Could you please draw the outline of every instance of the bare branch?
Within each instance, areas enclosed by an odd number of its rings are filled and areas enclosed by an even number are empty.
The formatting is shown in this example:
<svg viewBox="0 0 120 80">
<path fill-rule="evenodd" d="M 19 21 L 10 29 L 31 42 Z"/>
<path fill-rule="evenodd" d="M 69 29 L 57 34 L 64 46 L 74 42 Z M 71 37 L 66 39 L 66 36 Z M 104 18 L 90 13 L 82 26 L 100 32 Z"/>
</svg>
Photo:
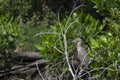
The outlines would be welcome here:
<svg viewBox="0 0 120 80">
<path fill-rule="evenodd" d="M 70 72 L 73 78 L 73 80 L 76 80 L 76 76 L 73 72 L 72 68 L 70 64 L 69 59 L 67 48 L 67 43 L 66 34 L 63 34 L 64 44 L 64 48 L 65 48 L 64 52 L 66 59 L 69 69 Z"/>
<path fill-rule="evenodd" d="M 42 32 L 38 33 L 33 36 L 33 38 L 38 36 L 41 35 L 50 34 L 61 35 L 60 33 L 54 32 Z"/>
<path fill-rule="evenodd" d="M 56 47 L 55 45 L 54 48 L 56 50 L 60 53 L 64 54 L 65 53 L 61 51 L 57 48 Z"/>
<path fill-rule="evenodd" d="M 78 19 L 77 19 L 71 23 L 70 24 L 66 29 L 65 32 L 67 32 L 70 27 L 75 23 L 78 22 Z"/>
<path fill-rule="evenodd" d="M 101 54 L 102 51 L 105 51 L 103 50 L 98 51 L 100 52 L 95 52 L 95 55 L 89 60 L 89 64 L 91 64 L 92 61 L 100 54 Z"/>
<path fill-rule="evenodd" d="M 88 74 L 89 72 L 89 74 L 95 71 L 101 70 L 105 70 L 103 71 L 110 69 L 109 67 L 113 66 L 115 64 L 112 64 L 107 67 L 103 67 L 92 69 L 94 70 L 87 71 L 83 70 L 87 73 L 85 73 L 81 75 L 82 74 L 77 75 L 77 78 L 80 78 Z"/>
<path fill-rule="evenodd" d="M 45 80 L 40 71 L 38 65 L 37 60 L 36 63 L 36 67 L 39 74 L 42 79 L 43 80 Z"/>
<path fill-rule="evenodd" d="M 71 12 L 67 20 L 66 25 L 67 26 L 69 22 L 74 11 L 80 8 L 80 7 L 84 7 L 86 5 L 80 5 L 76 7 L 71 11 Z"/>
</svg>

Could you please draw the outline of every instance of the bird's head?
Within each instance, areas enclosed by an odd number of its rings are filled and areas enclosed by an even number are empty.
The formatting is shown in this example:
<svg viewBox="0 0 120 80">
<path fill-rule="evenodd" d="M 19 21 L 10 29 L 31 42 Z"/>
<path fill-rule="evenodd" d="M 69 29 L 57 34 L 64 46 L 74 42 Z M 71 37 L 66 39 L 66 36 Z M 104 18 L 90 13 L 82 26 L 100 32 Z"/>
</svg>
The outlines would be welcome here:
<svg viewBox="0 0 120 80">
<path fill-rule="evenodd" d="M 72 41 L 73 42 L 77 44 L 78 43 L 82 44 L 83 43 L 81 39 L 79 38 L 77 38 Z"/>
</svg>

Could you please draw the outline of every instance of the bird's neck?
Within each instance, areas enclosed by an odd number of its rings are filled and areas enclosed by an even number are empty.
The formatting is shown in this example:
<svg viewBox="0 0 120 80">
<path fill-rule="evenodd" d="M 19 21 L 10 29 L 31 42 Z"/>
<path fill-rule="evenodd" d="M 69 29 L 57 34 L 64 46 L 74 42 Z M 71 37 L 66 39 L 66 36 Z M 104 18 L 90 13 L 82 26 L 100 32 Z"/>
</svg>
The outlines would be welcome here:
<svg viewBox="0 0 120 80">
<path fill-rule="evenodd" d="M 82 47 L 82 46 L 81 42 L 78 42 L 77 45 L 77 47 Z"/>
</svg>

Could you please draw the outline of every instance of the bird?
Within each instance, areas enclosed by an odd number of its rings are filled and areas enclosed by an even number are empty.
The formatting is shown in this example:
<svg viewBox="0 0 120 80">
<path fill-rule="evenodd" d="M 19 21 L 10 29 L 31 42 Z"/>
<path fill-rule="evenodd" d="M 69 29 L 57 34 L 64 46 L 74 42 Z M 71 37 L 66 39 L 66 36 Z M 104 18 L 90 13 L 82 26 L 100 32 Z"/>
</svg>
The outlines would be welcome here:
<svg viewBox="0 0 120 80">
<path fill-rule="evenodd" d="M 77 51 L 77 55 L 76 58 L 77 56 L 79 60 L 81 65 L 82 65 L 82 69 L 88 69 L 89 60 L 88 59 L 87 54 L 83 46 L 83 40 L 82 42 L 81 38 L 77 38 L 72 41 L 73 42 L 76 44 Z"/>
</svg>

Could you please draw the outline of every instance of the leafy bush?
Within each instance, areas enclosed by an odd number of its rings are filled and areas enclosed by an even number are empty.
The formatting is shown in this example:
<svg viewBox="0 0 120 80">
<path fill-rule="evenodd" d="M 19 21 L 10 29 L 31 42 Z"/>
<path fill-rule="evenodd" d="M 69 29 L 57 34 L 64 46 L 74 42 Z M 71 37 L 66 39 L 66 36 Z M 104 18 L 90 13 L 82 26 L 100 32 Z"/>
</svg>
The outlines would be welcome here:
<svg viewBox="0 0 120 80">
<path fill-rule="evenodd" d="M 67 36 L 68 48 L 69 55 L 71 56 L 71 54 L 73 55 L 75 51 L 74 50 L 73 45 L 71 42 L 74 38 L 79 37 L 81 37 L 85 43 L 85 47 L 88 53 L 89 53 L 88 55 L 91 62 L 89 66 L 90 66 L 90 71 L 94 70 L 92 71 L 95 71 L 91 73 L 93 78 L 101 79 L 116 79 L 120 78 L 118 76 L 120 72 L 118 66 L 119 62 L 120 64 L 119 56 L 119 52 L 120 52 L 119 48 L 120 48 L 119 42 L 120 36 L 117 34 L 119 34 L 120 24 L 115 22 L 119 22 L 120 21 L 115 21 L 109 17 L 104 19 L 102 23 L 95 19 L 90 15 L 82 12 L 80 13 L 74 12 L 73 15 L 68 17 L 68 19 L 63 19 L 62 21 L 58 22 L 53 26 L 46 32 L 43 32 L 38 35 L 40 35 L 41 45 L 35 45 L 40 51 L 42 56 L 56 63 L 57 63 L 64 60 L 64 56 L 62 53 L 64 50 L 63 39 L 62 34 L 66 31 L 67 31 L 66 36 Z M 107 25 L 110 29 L 108 31 L 104 31 L 104 29 Z M 105 23 L 109 20 L 109 24 Z M 67 66 L 64 66 L 64 68 L 67 68 Z M 85 17 L 83 17 L 83 13 L 84 14 Z M 61 63 L 65 65 L 67 64 L 63 63 Z M 63 70 L 59 68 L 58 70 Z M 119 15 L 117 11 L 116 11 L 118 15 Z M 61 67 L 63 68 L 62 65 Z M 114 75 L 114 78 L 113 77 Z"/>
<path fill-rule="evenodd" d="M 9 64 L 10 64 L 11 56 L 11 52 L 13 52 L 13 51 L 16 47 L 15 41 L 16 43 L 17 39 L 17 38 L 19 34 L 19 28 L 17 22 L 13 21 L 12 17 L 10 20 L 7 20 L 5 16 L 1 16 L 0 19 L 0 52 L 1 50 L 0 54 L 3 55 L 3 58 L 5 62 L 6 67 L 9 67 L 8 63 Z"/>
<path fill-rule="evenodd" d="M 72 42 L 71 42 L 74 38 L 79 37 L 84 41 L 84 46 L 88 53 L 88 56 L 90 61 L 89 70 L 90 74 L 92 74 L 92 78 L 107 80 L 112 79 L 119 80 L 120 68 L 119 63 L 120 65 L 120 58 L 119 60 L 120 54 L 119 56 L 120 50 L 120 5 L 119 7 L 120 1 L 118 0 L 92 0 L 92 1 L 88 0 L 88 4 L 90 2 L 94 3 L 94 7 L 97 11 L 96 12 L 104 17 L 102 21 L 97 20 L 91 15 L 84 12 L 84 10 L 79 13 L 80 12 L 73 12 L 72 15 L 68 16 L 64 15 L 64 17 L 58 20 L 58 22 L 54 21 L 52 21 L 57 23 L 51 25 L 48 30 L 46 26 L 50 25 L 49 22 L 52 19 L 54 19 L 53 14 L 48 10 L 49 11 L 47 14 L 47 10 L 44 18 L 46 22 L 41 22 L 41 26 L 39 23 L 36 25 L 40 27 L 34 27 L 36 23 L 36 19 L 38 22 L 38 15 L 32 18 L 28 18 L 28 23 L 26 20 L 26 23 L 22 23 L 22 19 L 21 22 L 20 27 L 22 27 L 20 34 L 21 34 L 21 38 L 22 38 L 20 43 L 27 45 L 25 49 L 23 50 L 37 50 L 33 48 L 33 44 L 35 44 L 34 46 L 39 50 L 41 54 L 40 55 L 46 59 L 47 59 L 53 62 L 53 63 L 52 67 L 51 65 L 48 71 L 54 76 L 54 75 L 58 78 L 62 80 L 68 80 L 69 77 L 70 79 L 70 73 L 66 62 L 65 61 L 65 56 L 64 54 L 65 48 L 63 36 L 66 32 L 67 42 L 68 43 L 67 47 L 69 58 L 70 58 L 76 53 L 75 48 Z M 10 53 L 16 48 L 16 40 L 20 38 L 18 38 L 19 32 L 19 24 L 13 19 L 9 19 L 9 16 L 15 14 L 15 16 L 19 14 L 19 9 L 22 7 L 18 6 L 16 6 L 20 3 L 17 1 L 12 1 L 14 5 L 13 5 L 9 8 L 11 4 L 7 1 L 1 0 L 0 3 L 4 5 L 0 6 L 0 13 L 2 13 L 2 16 L 0 16 L 0 52 L 4 57 L 5 66 L 9 65 L 10 61 L 11 61 L 11 57 Z M 28 3 L 24 0 L 23 2 L 23 6 L 24 12 L 23 10 L 23 15 L 30 9 L 31 5 L 30 6 L 31 2 L 30 0 Z M 58 6 L 56 5 L 55 4 L 56 9 L 54 10 L 57 10 Z M 39 36 L 38 38 L 32 36 L 36 34 L 35 36 Z M 45 30 L 42 33 L 41 30 Z M 52 9 L 53 6 L 50 5 Z M 8 11 L 8 15 L 6 14 Z M 49 21 L 48 19 L 49 17 L 50 19 Z M 63 18 L 66 17 L 68 18 Z"/>
<path fill-rule="evenodd" d="M 16 51 L 37 51 L 35 47 L 32 45 L 36 44 L 40 44 L 39 38 L 32 37 L 34 36 L 34 35 L 42 31 L 47 30 L 49 29 L 50 25 L 53 25 L 56 19 L 55 15 L 56 16 L 53 12 L 52 12 L 48 10 L 44 13 L 45 15 L 42 21 L 39 20 L 39 16 L 36 14 L 34 14 L 31 18 L 27 18 L 27 19 L 28 20 L 24 21 L 25 19 L 20 18 L 22 17 L 18 17 L 17 16 L 16 21 L 20 23 L 18 24 L 20 28 L 20 34 L 18 39 L 19 41 L 17 43 L 16 47 Z M 50 12 L 47 12 L 48 11 Z"/>
<path fill-rule="evenodd" d="M 28 14 L 26 14 L 31 7 L 31 0 L 27 1 L 25 0 L 21 1 L 17 1 L 13 0 L 14 1 L 9 1 L 1 0 L 0 3 L 0 13 L 2 14 L 6 14 L 6 12 L 8 16 L 11 16 L 16 17 L 20 15 L 21 16 L 25 16 Z"/>
<path fill-rule="evenodd" d="M 120 8 L 119 3 L 120 5 L 120 1 L 118 0 L 113 0 L 115 1 L 111 0 L 100 0 L 102 1 L 98 0 L 93 0 L 91 1 L 95 4 L 94 8 L 97 9 L 97 12 L 104 16 L 111 16 L 109 15 L 111 7 L 112 8 L 116 8 L 114 7 Z"/>
</svg>

